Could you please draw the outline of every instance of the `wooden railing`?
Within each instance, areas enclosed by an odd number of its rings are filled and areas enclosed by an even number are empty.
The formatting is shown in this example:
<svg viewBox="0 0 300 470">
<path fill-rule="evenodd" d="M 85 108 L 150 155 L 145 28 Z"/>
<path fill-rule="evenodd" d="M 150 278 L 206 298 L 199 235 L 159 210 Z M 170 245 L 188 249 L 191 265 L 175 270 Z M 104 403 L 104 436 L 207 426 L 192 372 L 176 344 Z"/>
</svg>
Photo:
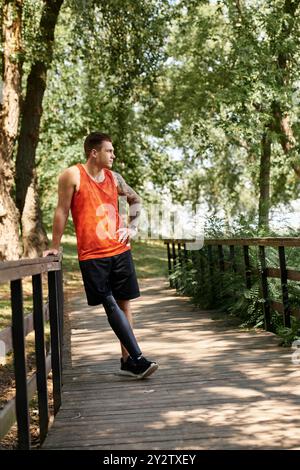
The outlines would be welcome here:
<svg viewBox="0 0 300 470">
<path fill-rule="evenodd" d="M 15 386 L 16 390 L 15 399 L 15 417 L 17 422 L 18 434 L 18 449 L 31 449 L 28 387 L 32 380 L 28 381 L 27 374 L 25 344 L 25 337 L 31 329 L 28 320 L 26 331 L 24 327 L 24 320 L 22 278 L 32 276 L 33 310 L 32 314 L 35 337 L 36 372 L 34 377 L 38 394 L 39 423 L 40 433 L 40 443 L 44 440 L 48 431 L 49 421 L 49 406 L 47 382 L 47 377 L 49 372 L 50 356 L 46 357 L 44 320 L 48 310 L 50 323 L 50 338 L 52 379 L 53 383 L 53 400 L 54 414 L 56 414 L 61 404 L 62 372 L 63 320 L 63 296 L 62 277 L 61 256 L 50 256 L 43 258 L 25 259 L 0 263 L 0 283 L 10 282 L 12 320 L 11 329 L 11 345 L 13 350 L 14 360 Z M 0 415 L 0 429 L 2 437 L 7 433 L 12 424 L 12 414 L 9 410 L 9 406 L 5 406 Z M 43 306 L 42 276 L 44 272 L 48 272 L 48 304 Z M 31 385 L 31 396 L 34 391 Z"/>
<path fill-rule="evenodd" d="M 286 247 L 296 247 L 300 248 L 300 238 L 273 238 L 268 238 L 214 239 L 205 239 L 203 249 L 205 253 L 206 266 L 203 267 L 211 278 L 212 284 L 216 265 L 213 260 L 213 254 L 217 254 L 218 263 L 217 268 L 221 273 L 228 269 L 232 270 L 233 273 L 244 273 L 246 288 L 252 288 L 252 275 L 258 275 L 260 279 L 261 291 L 263 302 L 265 329 L 269 331 L 271 323 L 271 309 L 275 310 L 283 315 L 283 322 L 285 326 L 291 327 L 291 315 L 300 318 L 300 309 L 291 307 L 289 299 L 288 284 L 288 280 L 300 281 L 300 271 L 287 268 L 285 250 Z M 164 240 L 167 246 L 169 275 L 171 275 L 176 268 L 177 263 L 182 264 L 194 251 L 189 252 L 186 247 L 190 241 L 184 240 Z M 268 282 L 268 278 L 280 278 L 281 286 L 282 302 L 278 302 L 270 299 Z M 267 266 L 265 248 L 269 246 L 278 250 L 279 268 Z M 259 263 L 255 266 L 250 266 L 249 247 L 256 246 L 258 249 L 258 255 Z M 236 260 L 236 247 L 241 247 L 243 251 L 243 265 L 237 265 Z M 229 246 L 229 255 L 226 261 L 224 251 L 224 246 Z M 171 281 L 171 287 L 177 287 L 175 283 Z M 212 253 L 214 249 L 217 253 Z M 204 275 L 203 271 L 200 275 Z"/>
</svg>

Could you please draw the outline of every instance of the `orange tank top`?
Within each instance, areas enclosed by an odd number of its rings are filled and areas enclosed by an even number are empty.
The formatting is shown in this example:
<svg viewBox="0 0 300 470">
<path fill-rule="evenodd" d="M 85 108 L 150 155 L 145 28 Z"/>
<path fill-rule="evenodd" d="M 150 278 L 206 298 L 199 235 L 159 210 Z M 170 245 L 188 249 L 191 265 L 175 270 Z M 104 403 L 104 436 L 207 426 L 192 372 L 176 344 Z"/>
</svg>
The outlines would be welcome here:
<svg viewBox="0 0 300 470">
<path fill-rule="evenodd" d="M 104 169 L 104 180 L 99 183 L 93 180 L 88 174 L 82 164 L 76 165 L 80 172 L 80 185 L 79 190 L 74 192 L 71 204 L 71 210 L 77 238 L 78 257 L 80 261 L 96 258 L 101 258 L 108 257 L 120 254 L 130 249 L 130 243 L 122 243 L 118 242 L 118 234 L 115 232 L 123 225 L 118 210 L 118 194 L 116 184 L 112 173 L 109 169 Z"/>
</svg>

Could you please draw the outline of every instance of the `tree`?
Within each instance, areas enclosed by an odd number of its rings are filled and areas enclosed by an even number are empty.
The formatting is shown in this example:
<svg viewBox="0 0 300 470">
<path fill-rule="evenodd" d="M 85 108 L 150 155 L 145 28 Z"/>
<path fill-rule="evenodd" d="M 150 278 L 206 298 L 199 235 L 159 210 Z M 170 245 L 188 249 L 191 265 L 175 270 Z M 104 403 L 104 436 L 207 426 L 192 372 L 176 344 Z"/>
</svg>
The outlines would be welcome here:
<svg viewBox="0 0 300 470">
<path fill-rule="evenodd" d="M 38 148 L 38 170 L 42 193 L 42 201 L 46 222 L 50 225 L 55 201 L 54 193 L 56 185 L 57 175 L 65 167 L 84 159 L 82 147 L 84 137 L 93 130 L 102 130 L 112 135 L 117 157 L 113 168 L 123 173 L 129 183 L 140 191 L 148 172 L 148 163 L 153 154 L 148 138 L 153 105 L 155 107 L 154 84 L 165 56 L 164 44 L 168 29 L 169 6 L 166 0 L 139 1 L 113 1 L 101 2 L 86 3 L 87 8 L 84 15 L 79 10 L 78 15 L 73 15 L 73 4 L 66 5 L 60 16 L 57 32 L 57 38 L 52 69 L 50 73 L 42 123 L 41 144 Z"/>
<path fill-rule="evenodd" d="M 38 34 L 35 42 L 37 49 L 27 80 L 27 85 L 26 94 L 23 106 L 21 123 L 16 160 L 16 202 L 21 215 L 21 221 L 24 256 L 34 257 L 41 254 L 47 245 L 47 238 L 46 233 L 43 227 L 40 207 L 38 190 L 35 158 L 37 145 L 39 140 L 40 124 L 43 99 L 47 83 L 47 73 L 52 61 L 54 42 L 54 33 L 63 0 L 46 0 L 42 12 Z"/>
<path fill-rule="evenodd" d="M 227 217 L 239 217 L 242 212 L 249 218 L 253 215 L 261 227 L 268 227 L 270 207 L 279 202 L 287 202 L 299 194 L 297 151 L 299 109 L 295 97 L 299 92 L 299 14 L 298 1 L 286 0 L 264 1 L 220 0 L 216 2 L 188 2 L 182 1 L 178 3 L 178 16 L 173 26 L 173 33 L 169 42 L 170 59 L 166 65 L 165 73 L 159 84 L 160 100 L 158 124 L 154 130 L 161 138 L 173 138 L 173 145 L 182 148 L 186 166 L 185 181 L 182 197 L 189 194 L 190 182 L 198 180 L 199 188 L 190 195 L 207 202 L 213 211 L 223 210 Z"/>
<path fill-rule="evenodd" d="M 2 79 L 3 83 L 0 119 L 0 238 L 1 242 L 0 247 L 0 260 L 9 259 L 17 259 L 20 253 L 20 249 L 18 219 L 18 212 L 13 199 L 12 194 L 14 179 L 12 158 L 14 146 L 17 135 L 20 111 L 21 89 L 22 35 L 22 0 L 4 0 L 2 4 L 2 40 L 3 44 L 2 67 Z"/>
<path fill-rule="evenodd" d="M 267 60 L 270 64 L 269 75 L 267 79 L 272 99 L 269 110 L 266 109 L 265 103 L 255 103 L 256 110 L 269 115 L 269 120 L 266 124 L 261 139 L 261 146 L 259 194 L 259 228 L 269 228 L 269 215 L 271 204 L 270 184 L 272 163 L 271 165 L 272 142 L 276 133 L 284 153 L 289 159 L 291 166 L 298 178 L 300 174 L 300 166 L 292 153 L 295 143 L 293 131 L 289 121 L 289 112 L 292 104 L 286 100 L 287 95 L 291 100 L 290 83 L 294 78 L 293 63 L 298 55 L 293 51 L 299 39 L 299 31 L 295 24 L 297 19 L 296 13 L 300 3 L 299 0 L 286 0 L 282 2 L 273 2 L 271 12 L 261 16 L 261 33 L 265 33 L 267 46 Z M 253 12 L 248 13 L 243 1 L 237 0 L 236 5 L 239 19 L 247 34 L 258 48 L 259 35 L 257 31 L 255 38 L 251 33 L 253 29 Z M 272 87 L 270 87 L 271 77 L 273 77 Z M 263 67 L 262 60 L 259 68 Z"/>
<path fill-rule="evenodd" d="M 18 244 L 18 224 L 20 220 L 24 256 L 35 256 L 41 252 L 47 241 L 46 235 L 42 225 L 37 177 L 41 177 L 43 190 L 43 181 L 49 182 L 49 170 L 56 176 L 63 163 L 71 164 L 79 159 L 73 151 L 82 147 L 82 139 L 91 129 L 100 128 L 112 133 L 119 158 L 117 165 L 119 170 L 126 168 L 128 182 L 140 187 L 146 159 L 145 150 L 150 147 L 145 140 L 147 122 L 146 111 L 151 103 L 152 86 L 163 56 L 163 49 L 166 32 L 166 13 L 169 7 L 168 0 L 151 0 L 138 2 L 131 0 L 85 0 L 81 2 L 74 0 L 24 0 L 23 15 L 20 9 L 13 22 L 18 40 L 13 43 L 8 35 L 4 40 L 5 47 L 16 47 L 23 39 L 22 60 L 11 60 L 12 54 L 4 55 L 2 62 L 11 73 L 5 76 L 2 137 L 7 153 L 1 157 L 7 164 L 1 176 L 1 189 L 6 206 L 2 211 L 2 240 L 6 236 L 12 246 Z M 14 150 L 16 150 L 16 189 L 14 194 L 19 212 L 17 211 L 11 194 L 12 186 Z M 0 0 L 4 20 L 7 16 L 6 6 L 17 8 L 23 3 L 19 1 Z M 49 82 L 46 76 L 50 76 L 49 98 L 44 104 L 44 95 Z M 13 104 L 13 93 L 8 97 L 7 92 L 10 88 L 18 95 Z M 59 162 L 56 161 L 55 149 L 59 147 Z M 13 229 L 8 225 L 8 206 Z M 8 28 L 8 22 L 2 21 L 4 33 Z M 53 116 L 52 107 L 59 107 L 57 115 Z M 6 129 L 8 123 L 11 128 L 8 140 Z M 47 112 L 42 122 L 43 106 Z M 22 84 L 27 88 L 22 90 L 20 81 L 23 72 Z M 16 248 L 13 254 L 8 256 L 18 257 Z M 54 41 L 54 31 L 57 30 L 55 46 Z M 78 88 L 71 85 L 76 80 Z M 60 79 L 59 87 L 54 83 Z M 62 159 L 63 151 L 68 155 Z M 18 139 L 17 149 L 13 146 Z M 50 162 L 55 167 L 50 169 Z M 23 38 L 20 32 L 23 27 Z"/>
</svg>

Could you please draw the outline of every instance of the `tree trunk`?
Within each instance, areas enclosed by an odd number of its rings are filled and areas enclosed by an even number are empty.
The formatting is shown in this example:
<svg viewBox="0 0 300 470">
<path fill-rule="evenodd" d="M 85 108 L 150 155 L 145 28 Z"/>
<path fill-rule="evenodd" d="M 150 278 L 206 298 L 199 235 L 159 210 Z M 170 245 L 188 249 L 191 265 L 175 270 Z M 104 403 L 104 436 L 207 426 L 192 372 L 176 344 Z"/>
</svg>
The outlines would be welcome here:
<svg viewBox="0 0 300 470">
<path fill-rule="evenodd" d="M 271 157 L 271 142 L 270 135 L 267 129 L 262 136 L 261 149 L 260 171 L 259 184 L 260 191 L 259 196 L 259 228 L 269 229 L 269 221 L 270 199 L 270 179 Z"/>
<path fill-rule="evenodd" d="M 21 215 L 21 223 L 22 237 L 25 257 L 35 257 L 41 255 L 43 250 L 47 247 L 47 236 L 45 231 L 39 218 L 41 214 L 38 194 L 36 173 L 35 168 L 35 161 L 36 149 L 38 142 L 40 122 L 42 111 L 42 102 L 46 84 L 46 72 L 44 68 L 41 64 L 33 64 L 27 82 L 27 91 L 22 114 L 21 129 L 18 142 L 18 147 L 16 163 L 16 203 Z M 41 244 L 32 244 L 39 240 Z"/>
<path fill-rule="evenodd" d="M 40 24 L 39 45 L 43 51 L 42 56 L 37 58 L 32 65 L 27 82 L 27 87 L 25 100 L 23 108 L 21 125 L 16 162 L 16 200 L 17 206 L 21 214 L 22 234 L 25 256 L 39 256 L 48 243 L 47 236 L 42 224 L 41 213 L 37 188 L 36 165 L 35 158 L 39 135 L 42 112 L 42 103 L 46 87 L 47 71 L 51 65 L 53 53 L 54 33 L 59 13 L 63 0 L 47 0 L 43 10 Z"/>
<path fill-rule="evenodd" d="M 280 107 L 280 103 L 276 102 L 272 102 L 272 108 L 274 120 L 274 128 L 278 134 L 280 143 L 285 155 L 290 156 L 295 148 L 296 139 L 295 139 L 292 127 L 291 127 L 288 114 L 283 115 Z M 299 162 L 298 154 L 296 154 L 294 158 L 293 155 L 290 163 L 296 175 L 300 178 L 300 163 L 296 162 L 295 159 L 296 157 Z"/>
<path fill-rule="evenodd" d="M 17 136 L 20 112 L 21 86 L 21 37 L 22 15 L 22 6 L 23 0 L 5 0 L 3 7 L 3 21 L 2 25 L 3 45 L 3 85 L 2 96 L 0 102 L 1 107 L 0 118 L 0 260 L 10 260 L 19 258 L 21 250 L 19 236 L 19 214 L 11 194 L 14 181 L 12 159 L 15 141 Z"/>
<path fill-rule="evenodd" d="M 267 130 L 262 137 L 262 148 L 260 168 L 260 188 L 259 211 L 259 227 L 269 228 L 270 192 L 271 139 Z M 289 122 L 289 117 L 287 113 L 283 113 L 279 102 L 275 101 L 272 104 L 272 113 L 273 121 L 269 128 L 275 131 L 278 135 L 283 150 L 286 155 L 291 153 L 295 146 L 295 140 L 292 128 Z M 300 3 L 300 0 L 285 0 L 283 7 L 284 19 L 281 27 L 280 38 L 281 43 L 284 44 L 286 40 L 291 34 L 296 19 L 295 15 Z M 289 80 L 289 70 L 288 66 L 289 58 L 284 49 L 279 53 L 277 59 L 278 67 L 281 71 L 281 75 L 277 79 L 278 86 L 283 89 L 287 84 Z M 300 165 L 292 160 L 291 165 L 298 177 L 300 177 Z"/>
<path fill-rule="evenodd" d="M 292 32 L 295 22 L 297 21 L 296 12 L 300 4 L 300 0 L 285 0 L 283 7 L 283 22 L 281 27 L 280 40 L 283 45 L 283 49 L 279 52 L 277 60 L 279 70 L 281 71 L 281 75 L 277 79 L 278 86 L 284 88 L 288 83 L 290 78 L 289 73 L 289 68 L 288 66 L 290 57 L 285 50 L 285 44 Z M 290 155 L 295 147 L 295 140 L 292 128 L 289 121 L 289 117 L 287 113 L 283 113 L 281 104 L 275 100 L 272 104 L 272 113 L 273 113 L 275 129 L 278 135 L 283 150 L 286 155 Z M 291 166 L 298 177 L 300 177 L 300 166 L 298 156 L 296 156 L 297 160 L 291 158 Z"/>
<path fill-rule="evenodd" d="M 44 235 L 45 233 L 42 225 L 42 217 L 38 199 L 36 170 L 34 168 L 33 173 L 32 184 L 28 187 L 23 213 L 21 218 L 21 222 L 23 231 L 26 235 L 23 239 L 24 256 L 31 258 L 38 256 L 42 256 L 42 252 L 46 247 Z"/>
</svg>

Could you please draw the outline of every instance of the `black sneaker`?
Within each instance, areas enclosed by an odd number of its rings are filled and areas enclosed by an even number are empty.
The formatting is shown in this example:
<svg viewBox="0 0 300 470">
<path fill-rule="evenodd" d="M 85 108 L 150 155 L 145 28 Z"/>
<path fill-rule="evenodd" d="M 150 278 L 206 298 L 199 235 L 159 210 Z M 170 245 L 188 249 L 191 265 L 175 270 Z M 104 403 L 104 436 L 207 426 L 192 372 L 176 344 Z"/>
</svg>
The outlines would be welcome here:
<svg viewBox="0 0 300 470">
<path fill-rule="evenodd" d="M 129 356 L 125 363 L 122 357 L 121 360 L 121 368 L 119 374 L 133 377 L 137 379 L 143 379 L 147 377 L 153 373 L 158 369 L 158 364 L 155 362 L 148 361 L 145 357 L 141 356 L 136 362 Z"/>
</svg>

